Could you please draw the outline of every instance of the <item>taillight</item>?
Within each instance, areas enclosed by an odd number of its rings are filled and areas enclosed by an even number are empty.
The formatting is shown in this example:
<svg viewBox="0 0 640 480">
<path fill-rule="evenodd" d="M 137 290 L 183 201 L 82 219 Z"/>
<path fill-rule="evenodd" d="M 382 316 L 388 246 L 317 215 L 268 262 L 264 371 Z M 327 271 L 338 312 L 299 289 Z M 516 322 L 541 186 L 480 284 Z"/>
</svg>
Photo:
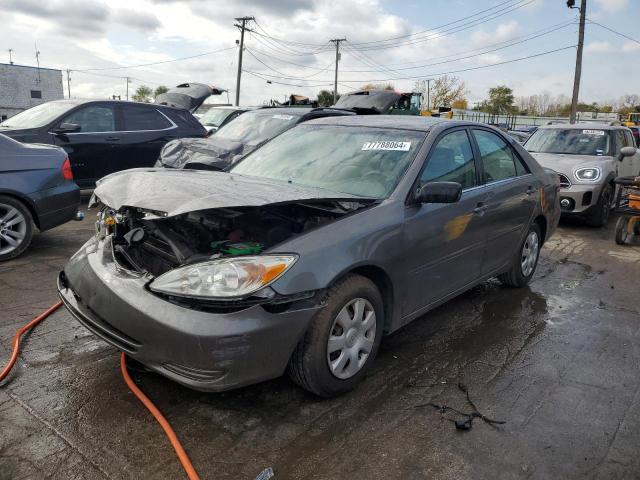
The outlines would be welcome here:
<svg viewBox="0 0 640 480">
<path fill-rule="evenodd" d="M 69 181 L 73 181 L 73 175 L 70 163 L 68 156 L 64 161 L 61 169 L 64 179 Z"/>
</svg>

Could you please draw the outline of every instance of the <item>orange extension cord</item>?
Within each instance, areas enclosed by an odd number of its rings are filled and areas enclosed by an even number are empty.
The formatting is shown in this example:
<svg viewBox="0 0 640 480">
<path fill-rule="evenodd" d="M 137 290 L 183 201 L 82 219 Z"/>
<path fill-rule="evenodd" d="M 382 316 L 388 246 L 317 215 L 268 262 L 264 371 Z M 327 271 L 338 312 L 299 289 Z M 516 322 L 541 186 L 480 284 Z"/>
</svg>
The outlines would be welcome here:
<svg viewBox="0 0 640 480">
<path fill-rule="evenodd" d="M 121 354 L 121 372 L 127 385 L 133 393 L 152 414 L 164 430 L 190 480 L 199 480 L 199 477 L 186 453 L 169 423 L 159 410 L 151 401 L 135 384 L 129 375 L 126 366 L 126 357 L 123 351 Z M 22 335 L 34 327 L 62 306 L 62 302 L 58 302 L 18 330 L 13 341 L 13 349 L 10 360 L 0 375 L 0 382 L 6 378 L 15 364 L 17 360 L 20 349 L 20 340 Z"/>
</svg>

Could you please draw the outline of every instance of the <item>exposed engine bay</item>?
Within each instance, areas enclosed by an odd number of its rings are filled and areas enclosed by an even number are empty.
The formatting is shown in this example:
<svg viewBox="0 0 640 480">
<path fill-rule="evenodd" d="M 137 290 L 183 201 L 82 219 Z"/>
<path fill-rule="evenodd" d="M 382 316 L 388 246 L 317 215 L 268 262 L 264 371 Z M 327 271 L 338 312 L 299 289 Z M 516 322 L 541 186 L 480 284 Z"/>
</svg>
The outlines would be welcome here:
<svg viewBox="0 0 640 480">
<path fill-rule="evenodd" d="M 239 207 L 202 210 L 165 218 L 134 207 L 123 207 L 117 212 L 106 207 L 101 210 L 96 227 L 100 236 L 111 235 L 114 257 L 120 267 L 130 271 L 158 276 L 178 266 L 238 255 L 257 255 L 290 238 L 329 223 L 351 213 L 371 205 L 374 201 L 341 201 L 325 200 L 263 205 L 259 207 Z"/>
</svg>

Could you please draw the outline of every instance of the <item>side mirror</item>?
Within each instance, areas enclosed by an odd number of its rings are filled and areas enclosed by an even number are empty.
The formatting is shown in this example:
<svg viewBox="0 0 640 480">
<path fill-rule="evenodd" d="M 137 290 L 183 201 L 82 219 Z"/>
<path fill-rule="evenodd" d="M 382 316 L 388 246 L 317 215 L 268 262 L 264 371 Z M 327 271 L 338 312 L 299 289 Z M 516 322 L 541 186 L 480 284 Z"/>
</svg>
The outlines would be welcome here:
<svg viewBox="0 0 640 480">
<path fill-rule="evenodd" d="M 621 148 L 620 152 L 618 156 L 618 160 L 621 161 L 626 157 L 633 156 L 637 151 L 638 150 L 634 147 L 628 146 Z"/>
<path fill-rule="evenodd" d="M 53 129 L 53 133 L 56 134 L 62 134 L 78 132 L 81 130 L 81 126 L 79 124 L 71 123 L 62 123 L 57 127 Z"/>
<path fill-rule="evenodd" d="M 415 195 L 415 200 L 420 203 L 454 203 L 460 200 L 462 193 L 462 184 L 455 182 L 443 182 L 429 182 L 418 188 L 418 189 Z"/>
</svg>

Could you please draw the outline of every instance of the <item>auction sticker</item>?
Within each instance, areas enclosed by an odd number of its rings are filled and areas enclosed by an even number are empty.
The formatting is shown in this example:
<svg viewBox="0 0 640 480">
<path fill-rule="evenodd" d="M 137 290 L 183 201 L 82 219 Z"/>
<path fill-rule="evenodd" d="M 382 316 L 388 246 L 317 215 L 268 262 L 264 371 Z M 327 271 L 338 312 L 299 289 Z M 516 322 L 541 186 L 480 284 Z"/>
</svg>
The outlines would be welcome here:
<svg viewBox="0 0 640 480">
<path fill-rule="evenodd" d="M 272 118 L 276 119 L 286 120 L 290 120 L 294 117 L 290 115 L 277 114 L 272 116 Z"/>
<path fill-rule="evenodd" d="M 586 135 L 596 135 L 601 136 L 605 135 L 605 132 L 602 130 L 582 130 L 582 133 Z"/>
<path fill-rule="evenodd" d="M 361 150 L 374 150 L 397 151 L 409 151 L 411 146 L 411 142 L 394 141 L 380 141 L 376 142 L 365 142 L 363 145 Z"/>
</svg>

